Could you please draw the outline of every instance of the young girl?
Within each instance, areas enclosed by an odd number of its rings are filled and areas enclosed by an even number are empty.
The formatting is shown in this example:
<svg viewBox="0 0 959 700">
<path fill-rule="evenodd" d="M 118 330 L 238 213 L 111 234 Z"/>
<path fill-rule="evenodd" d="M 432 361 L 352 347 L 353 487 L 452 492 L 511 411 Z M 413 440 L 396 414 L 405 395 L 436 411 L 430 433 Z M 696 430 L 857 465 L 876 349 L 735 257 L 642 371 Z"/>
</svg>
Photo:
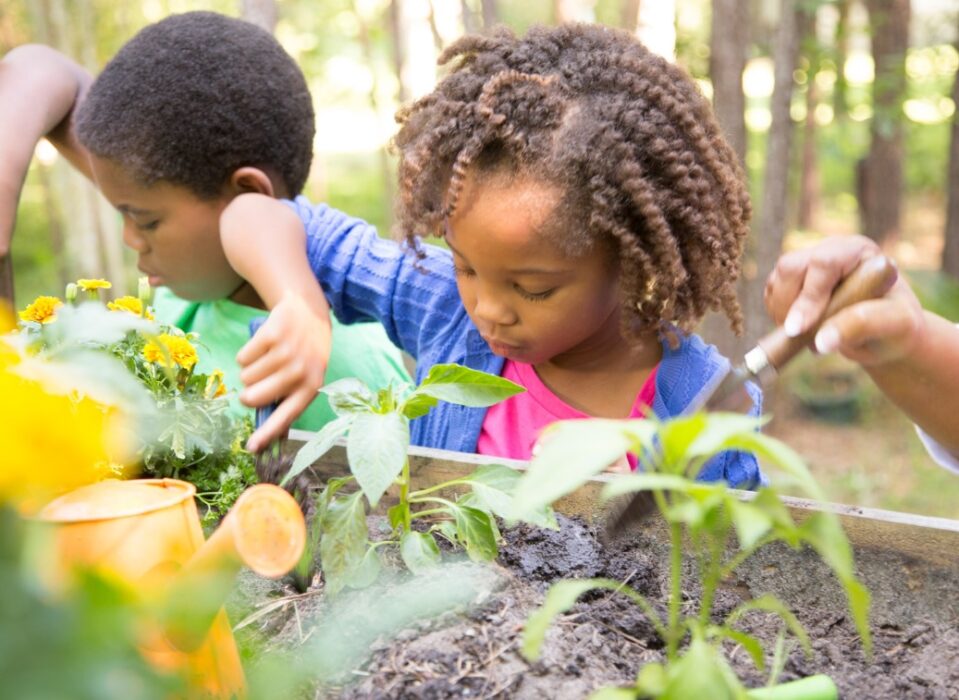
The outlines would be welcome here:
<svg viewBox="0 0 959 700">
<path fill-rule="evenodd" d="M 489 36 L 465 36 L 446 50 L 440 62 L 456 61 L 452 71 L 432 93 L 401 112 L 395 144 L 400 156 L 399 227 L 416 256 L 379 237 L 369 225 L 324 206 L 313 206 L 302 197 L 290 203 L 305 228 L 308 260 L 337 317 L 345 322 L 379 319 L 393 341 L 416 358 L 418 380 L 436 363 L 455 362 L 509 378 L 528 391 L 488 410 L 442 404 L 412 425 L 414 444 L 521 459 L 530 457 L 542 428 L 555 420 L 591 416 L 614 418 L 679 415 L 704 384 L 729 363 L 689 331 L 709 309 L 723 310 L 738 332 L 742 320 L 734 292 L 750 208 L 741 173 L 701 93 L 683 71 L 650 52 L 628 33 L 597 26 L 575 25 L 534 29 L 521 39 L 503 29 Z M 237 237 L 223 239 L 228 258 L 240 275 L 281 274 L 287 261 L 302 255 L 302 238 L 273 236 L 268 251 L 251 252 L 257 241 Z M 700 478 L 749 486 L 760 478 L 754 456 L 729 452 L 706 466 Z M 227 214 L 249 220 L 266 201 L 240 196 Z M 441 235 L 450 249 L 421 244 L 418 234 Z M 255 338 L 238 360 L 250 365 L 258 355 Z"/>
</svg>

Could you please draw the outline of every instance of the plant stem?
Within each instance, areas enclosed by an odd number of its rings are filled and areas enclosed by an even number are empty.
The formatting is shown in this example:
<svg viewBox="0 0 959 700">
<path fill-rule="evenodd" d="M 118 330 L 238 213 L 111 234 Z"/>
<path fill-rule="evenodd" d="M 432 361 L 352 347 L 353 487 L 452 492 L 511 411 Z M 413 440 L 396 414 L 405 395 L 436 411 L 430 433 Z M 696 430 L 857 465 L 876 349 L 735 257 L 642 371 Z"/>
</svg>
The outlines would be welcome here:
<svg viewBox="0 0 959 700">
<path fill-rule="evenodd" d="M 681 601 L 682 579 L 682 528 L 680 524 L 670 522 L 670 538 L 671 542 L 670 561 L 670 569 L 671 589 L 668 607 L 668 627 L 669 635 L 667 641 L 667 659 L 669 663 L 675 662 L 681 634 L 679 619 Z"/>
<path fill-rule="evenodd" d="M 446 499 L 439 497 L 423 497 L 421 498 L 411 498 L 409 502 L 412 504 L 417 503 L 440 503 L 452 508 L 457 507 L 456 504 Z"/>
<path fill-rule="evenodd" d="M 409 459 L 407 458 L 404 462 L 400 486 L 400 505 L 402 506 L 403 524 L 406 532 L 411 532 L 411 528 L 412 518 L 410 506 L 410 496 L 409 489 L 411 480 Z"/>
<path fill-rule="evenodd" d="M 413 512 L 411 517 L 414 519 L 431 515 L 443 513 L 449 514 L 449 510 L 443 506 L 442 508 L 438 508 L 426 509 L 421 511 Z"/>
<path fill-rule="evenodd" d="M 410 493 L 411 499 L 420 497 L 430 493 L 450 487 L 459 484 L 464 484 L 471 483 L 470 479 L 465 478 L 461 479 L 456 479 L 448 481 L 423 489 L 415 491 Z"/>
</svg>

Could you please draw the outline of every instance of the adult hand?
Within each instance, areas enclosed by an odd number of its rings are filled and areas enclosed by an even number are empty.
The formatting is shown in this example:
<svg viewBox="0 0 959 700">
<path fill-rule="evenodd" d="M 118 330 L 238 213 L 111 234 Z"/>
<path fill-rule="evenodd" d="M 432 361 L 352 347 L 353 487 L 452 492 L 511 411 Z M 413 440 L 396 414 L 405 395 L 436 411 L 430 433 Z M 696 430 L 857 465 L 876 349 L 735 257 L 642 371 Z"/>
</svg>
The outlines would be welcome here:
<svg viewBox="0 0 959 700">
<path fill-rule="evenodd" d="M 815 325 L 820 319 L 836 286 L 863 260 L 881 253 L 879 247 L 870 239 L 860 236 L 829 238 L 810 248 L 789 253 L 781 257 L 767 281 L 764 292 L 764 299 L 770 317 L 791 336 L 799 335 Z M 825 321 L 815 336 L 815 347 L 821 353 L 837 351 L 848 358 L 865 366 L 874 366 L 897 360 L 909 355 L 921 340 L 926 328 L 926 319 L 920 304 L 905 279 L 900 275 L 890 291 L 881 298 L 859 303 L 846 308 Z"/>
</svg>

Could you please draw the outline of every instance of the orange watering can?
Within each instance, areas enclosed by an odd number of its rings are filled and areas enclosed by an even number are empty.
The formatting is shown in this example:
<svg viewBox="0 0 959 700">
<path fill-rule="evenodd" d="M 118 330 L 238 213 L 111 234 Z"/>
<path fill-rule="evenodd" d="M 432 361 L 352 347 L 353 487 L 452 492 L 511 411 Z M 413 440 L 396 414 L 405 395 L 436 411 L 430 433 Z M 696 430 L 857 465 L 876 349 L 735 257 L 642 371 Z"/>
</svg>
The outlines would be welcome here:
<svg viewBox="0 0 959 700">
<path fill-rule="evenodd" d="M 47 504 L 35 519 L 52 526 L 53 554 L 44 573 L 54 588 L 67 584 L 72 567 L 84 566 L 127 584 L 147 602 L 157 601 L 155 618 L 145 621 L 141 650 L 145 658 L 157 667 L 185 674 L 192 696 L 202 692 L 217 697 L 243 696 L 245 683 L 237 648 L 222 604 L 232 588 L 233 579 L 242 564 L 267 577 L 278 577 L 292 569 L 301 555 L 305 541 L 305 523 L 297 502 L 283 489 L 266 483 L 247 488 L 210 538 L 205 541 L 194 499 L 194 485 L 174 479 L 117 481 L 111 479 L 79 488 Z"/>
</svg>

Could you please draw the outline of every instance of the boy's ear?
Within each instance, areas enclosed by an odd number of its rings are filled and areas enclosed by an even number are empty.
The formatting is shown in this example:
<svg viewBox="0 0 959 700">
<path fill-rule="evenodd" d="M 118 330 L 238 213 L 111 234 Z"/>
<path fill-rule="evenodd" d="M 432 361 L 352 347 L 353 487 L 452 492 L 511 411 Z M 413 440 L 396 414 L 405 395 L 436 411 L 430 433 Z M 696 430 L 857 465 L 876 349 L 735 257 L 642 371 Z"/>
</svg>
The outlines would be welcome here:
<svg viewBox="0 0 959 700">
<path fill-rule="evenodd" d="M 229 187 L 233 190 L 235 195 L 243 193 L 258 193 L 266 195 L 270 197 L 275 197 L 276 193 L 271 179 L 264 171 L 258 168 L 250 166 L 244 166 L 234 171 L 229 180 Z"/>
</svg>

